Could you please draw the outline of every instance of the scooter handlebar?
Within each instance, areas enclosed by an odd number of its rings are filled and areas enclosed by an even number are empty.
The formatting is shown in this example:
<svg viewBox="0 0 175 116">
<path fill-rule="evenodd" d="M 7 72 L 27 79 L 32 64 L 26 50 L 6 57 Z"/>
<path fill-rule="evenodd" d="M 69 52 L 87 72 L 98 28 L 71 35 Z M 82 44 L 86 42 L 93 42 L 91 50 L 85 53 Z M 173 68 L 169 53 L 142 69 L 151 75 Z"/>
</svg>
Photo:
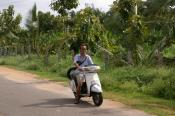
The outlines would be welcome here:
<svg viewBox="0 0 175 116">
<path fill-rule="evenodd" d="M 100 70 L 101 69 L 100 66 L 85 66 L 87 67 L 82 67 L 83 70 L 89 72 L 96 72 Z"/>
</svg>

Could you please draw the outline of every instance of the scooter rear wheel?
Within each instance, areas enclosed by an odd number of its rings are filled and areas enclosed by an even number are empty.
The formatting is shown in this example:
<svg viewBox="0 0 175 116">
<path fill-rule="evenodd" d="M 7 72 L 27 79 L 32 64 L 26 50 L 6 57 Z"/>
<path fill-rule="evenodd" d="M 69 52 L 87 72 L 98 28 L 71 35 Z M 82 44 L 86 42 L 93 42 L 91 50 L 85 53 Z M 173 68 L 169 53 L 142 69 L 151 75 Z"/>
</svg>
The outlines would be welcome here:
<svg viewBox="0 0 175 116">
<path fill-rule="evenodd" d="M 100 106 L 103 102 L 103 98 L 102 93 L 93 93 L 92 95 L 93 101 L 96 106 Z"/>
</svg>

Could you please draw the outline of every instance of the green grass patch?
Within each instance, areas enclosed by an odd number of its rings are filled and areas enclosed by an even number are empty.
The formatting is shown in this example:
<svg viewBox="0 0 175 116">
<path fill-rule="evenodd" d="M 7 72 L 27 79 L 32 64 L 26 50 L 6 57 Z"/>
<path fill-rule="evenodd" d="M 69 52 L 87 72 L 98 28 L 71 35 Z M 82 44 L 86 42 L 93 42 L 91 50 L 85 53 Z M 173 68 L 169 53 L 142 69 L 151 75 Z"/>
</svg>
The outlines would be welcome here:
<svg viewBox="0 0 175 116">
<path fill-rule="evenodd" d="M 174 116 L 175 114 L 175 101 L 173 100 L 169 100 L 163 99 L 152 97 L 151 96 L 136 92 L 127 92 L 127 93 L 122 91 L 118 92 L 113 92 L 109 91 L 111 92 L 104 92 L 104 96 L 109 99 L 113 99 L 113 100 L 121 102 L 132 107 L 137 109 L 142 110 L 151 114 L 157 115 L 160 116 Z"/>
<path fill-rule="evenodd" d="M 172 45 L 164 50 L 163 53 L 164 56 L 167 57 L 175 57 L 174 55 L 175 53 L 175 44 Z"/>
</svg>

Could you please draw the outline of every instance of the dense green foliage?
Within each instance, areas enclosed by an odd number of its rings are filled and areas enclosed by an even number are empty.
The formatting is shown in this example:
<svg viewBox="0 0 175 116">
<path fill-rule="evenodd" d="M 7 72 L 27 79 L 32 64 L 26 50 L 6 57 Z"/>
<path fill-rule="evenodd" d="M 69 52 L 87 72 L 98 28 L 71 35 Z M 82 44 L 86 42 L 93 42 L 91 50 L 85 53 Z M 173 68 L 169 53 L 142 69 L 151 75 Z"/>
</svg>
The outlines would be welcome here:
<svg viewBox="0 0 175 116">
<path fill-rule="evenodd" d="M 10 45 L 12 46 L 13 44 L 17 44 L 15 40 L 15 39 L 18 40 L 19 38 L 15 35 L 19 33 L 20 29 L 20 25 L 19 25 L 22 18 L 21 19 L 21 15 L 18 14 L 15 18 L 14 13 L 15 13 L 14 8 L 12 5 L 10 6 L 6 9 L 4 9 L 2 13 L 0 15 L 0 39 L 1 37 L 0 41 L 0 45 L 2 46 L 6 46 Z"/>
<path fill-rule="evenodd" d="M 51 4 L 50 5 L 52 9 L 57 11 L 59 14 L 63 15 L 67 15 L 67 10 L 71 10 L 72 8 L 76 8 L 78 5 L 78 0 L 52 0 Z"/>
<path fill-rule="evenodd" d="M 19 25 L 21 18 L 20 14 L 14 17 L 15 10 L 14 12 L 13 6 L 9 6 L 9 8 L 3 10 L 0 16 L 1 21 L 0 30 L 1 39 L 0 44 L 6 47 L 5 49 L 14 49 L 17 47 L 23 46 L 24 50 L 20 50 L 24 53 L 28 54 L 29 58 L 31 53 L 35 53 L 39 56 L 44 56 L 45 65 L 49 63 L 48 58 L 51 54 L 57 53 L 62 50 L 64 54 L 57 56 L 66 56 L 67 49 L 71 49 L 75 52 L 78 52 L 78 47 L 81 42 L 85 42 L 89 44 L 92 53 L 97 53 L 100 51 L 121 62 L 125 62 L 122 65 L 120 62 L 120 66 L 128 64 L 132 65 L 149 64 L 166 64 L 167 57 L 163 55 L 164 51 L 168 48 L 172 46 L 174 42 L 175 28 L 174 15 L 175 11 L 174 4 L 175 4 L 173 0 L 167 0 L 163 1 L 157 0 L 149 0 L 145 1 L 137 0 L 118 0 L 114 1 L 109 11 L 105 13 L 93 7 L 89 6 L 77 12 L 71 11 L 72 8 L 75 8 L 79 5 L 77 0 L 68 1 L 62 0 L 53 0 L 50 5 L 53 10 L 57 11 L 59 15 L 55 16 L 48 12 L 37 11 L 37 7 L 35 3 L 29 14 L 26 24 L 27 30 L 21 29 Z M 19 53 L 19 50 L 16 52 Z"/>
</svg>

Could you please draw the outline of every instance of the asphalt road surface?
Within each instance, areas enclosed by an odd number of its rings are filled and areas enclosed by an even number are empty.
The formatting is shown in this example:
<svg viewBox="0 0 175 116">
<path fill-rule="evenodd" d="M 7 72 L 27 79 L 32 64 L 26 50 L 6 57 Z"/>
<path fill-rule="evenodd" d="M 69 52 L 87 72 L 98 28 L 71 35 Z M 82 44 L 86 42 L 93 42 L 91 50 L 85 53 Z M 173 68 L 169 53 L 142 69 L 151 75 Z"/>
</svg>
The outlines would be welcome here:
<svg viewBox="0 0 175 116">
<path fill-rule="evenodd" d="M 95 107 L 93 103 L 91 98 L 83 98 L 80 102 L 80 104 L 74 104 L 74 99 L 73 95 L 71 91 L 68 87 L 65 87 L 57 83 L 46 81 L 48 80 L 39 80 L 35 78 L 36 75 L 31 74 L 20 71 L 16 71 L 16 70 L 3 67 L 0 67 L 0 116 L 93 116 L 91 115 L 100 116 L 151 116 L 139 110 L 132 109 L 118 102 L 114 102 L 110 100 L 105 99 L 103 104 L 99 107 Z"/>
</svg>

